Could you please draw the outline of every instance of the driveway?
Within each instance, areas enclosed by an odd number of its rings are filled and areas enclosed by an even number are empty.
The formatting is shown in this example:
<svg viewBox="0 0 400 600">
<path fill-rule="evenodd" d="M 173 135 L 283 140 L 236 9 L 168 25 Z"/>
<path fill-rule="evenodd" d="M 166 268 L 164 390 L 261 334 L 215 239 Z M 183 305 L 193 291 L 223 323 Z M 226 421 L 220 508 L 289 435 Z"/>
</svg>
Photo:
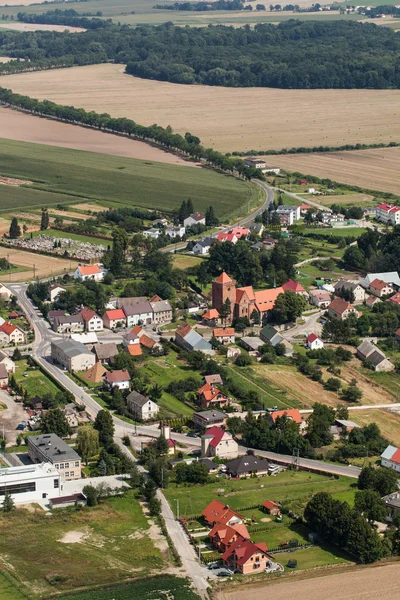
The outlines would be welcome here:
<svg viewBox="0 0 400 600">
<path fill-rule="evenodd" d="M 0 390 L 0 404 L 6 405 L 6 409 L 0 409 L 0 435 L 3 436 L 3 430 L 7 441 L 7 445 L 14 445 L 17 437 L 20 432 L 16 430 L 17 425 L 23 421 L 27 420 L 28 416 L 21 403 L 16 403 L 10 395 L 4 390 Z"/>
<path fill-rule="evenodd" d="M 303 314 L 304 323 L 296 326 L 292 328 L 285 331 L 280 331 L 281 334 L 286 340 L 296 342 L 301 342 L 300 336 L 305 336 L 311 333 L 315 333 L 316 335 L 320 335 L 322 331 L 322 324 L 317 320 L 320 318 L 323 311 L 318 311 L 308 316 Z"/>
</svg>

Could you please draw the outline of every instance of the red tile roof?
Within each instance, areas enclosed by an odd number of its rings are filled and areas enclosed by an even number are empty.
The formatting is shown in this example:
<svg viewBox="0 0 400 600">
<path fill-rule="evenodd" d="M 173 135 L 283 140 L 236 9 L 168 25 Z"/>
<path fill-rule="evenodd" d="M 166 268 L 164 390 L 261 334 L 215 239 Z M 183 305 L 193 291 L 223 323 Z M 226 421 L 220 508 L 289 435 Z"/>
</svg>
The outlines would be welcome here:
<svg viewBox="0 0 400 600">
<path fill-rule="evenodd" d="M 78 269 L 81 275 L 87 276 L 88 275 L 92 275 L 101 273 L 101 271 L 98 265 L 83 265 L 78 267 Z"/>
<path fill-rule="evenodd" d="M 214 328 L 213 333 L 214 337 L 221 337 L 228 336 L 230 337 L 235 335 L 235 331 L 234 328 L 228 328 L 230 327 L 226 328 Z"/>
<path fill-rule="evenodd" d="M 206 401 L 212 401 L 216 396 L 220 394 L 225 397 L 226 397 L 219 389 L 212 384 L 205 383 L 202 387 L 198 389 L 197 393 L 199 394 L 197 395 L 203 396 Z"/>
<path fill-rule="evenodd" d="M 269 510 L 273 508 L 280 508 L 280 505 L 276 503 L 271 500 L 265 500 L 262 504 L 262 506 Z"/>
<path fill-rule="evenodd" d="M 388 284 L 384 281 L 377 278 L 378 279 L 374 279 L 370 284 L 370 288 L 371 287 L 380 291 L 384 289 Z"/>
<path fill-rule="evenodd" d="M 287 409 L 289 410 L 285 410 L 275 411 L 269 414 L 273 422 L 275 423 L 278 418 L 286 416 L 286 417 L 291 419 L 298 424 L 302 424 L 302 418 L 300 413 L 298 409 Z"/>
<path fill-rule="evenodd" d="M 310 333 L 312 334 L 309 334 L 307 338 L 307 342 L 313 343 L 312 342 L 317 340 L 319 339 L 317 335 L 314 333 Z"/>
<path fill-rule="evenodd" d="M 154 340 L 145 334 L 142 334 L 139 339 L 140 345 L 144 346 L 146 348 L 152 348 L 154 347 L 156 343 L 155 340 Z"/>
<path fill-rule="evenodd" d="M 142 355 L 142 350 L 140 344 L 131 344 L 127 346 L 128 353 L 133 357 Z"/>
<path fill-rule="evenodd" d="M 347 301 L 339 297 L 337 297 L 329 304 L 328 309 L 330 308 L 331 309 L 337 313 L 341 315 L 349 308 L 352 308 L 352 305 Z"/>
<path fill-rule="evenodd" d="M 240 301 L 245 293 L 246 294 L 250 302 L 255 300 L 255 296 L 254 291 L 252 286 L 245 286 L 247 287 L 238 288 L 236 291 L 236 302 L 240 302 Z"/>
<path fill-rule="evenodd" d="M 390 460 L 396 463 L 400 464 L 400 449 L 397 449 L 395 453 L 393 455 Z"/>
<path fill-rule="evenodd" d="M 241 515 L 233 510 L 228 506 L 224 504 L 217 500 L 213 500 L 203 511 L 202 514 L 205 518 L 207 522 L 212 523 L 221 523 L 225 524 L 229 522 L 235 516 L 242 520 Z"/>
<path fill-rule="evenodd" d="M 205 319 L 211 320 L 213 319 L 217 319 L 221 316 L 220 315 L 217 309 L 213 308 L 211 309 L 210 309 L 205 313 L 203 314 L 202 318 Z"/>
<path fill-rule="evenodd" d="M 284 291 L 289 290 L 295 292 L 305 292 L 305 290 L 301 284 L 295 281 L 290 279 L 286 283 L 282 285 L 282 287 Z"/>
<path fill-rule="evenodd" d="M 400 292 L 398 292 L 396 293 L 387 300 L 389 301 L 396 304 L 400 304 Z"/>
<path fill-rule="evenodd" d="M 86 322 L 91 321 L 89 320 L 95 316 L 98 316 L 96 312 L 90 308 L 86 307 L 84 307 L 80 312 L 81 315 L 84 321 Z"/>
<path fill-rule="evenodd" d="M 190 325 L 186 323 L 184 323 L 178 327 L 176 331 L 176 335 L 178 335 L 183 338 L 187 336 L 188 334 L 192 329 Z"/>
<path fill-rule="evenodd" d="M 105 315 L 106 315 L 109 320 L 125 319 L 126 317 L 124 311 L 121 309 L 114 309 L 112 310 L 106 311 Z"/>
<path fill-rule="evenodd" d="M 112 383 L 124 381 L 130 381 L 130 376 L 127 370 L 116 370 L 111 372 L 107 371 L 105 377 L 109 383 Z"/>
<path fill-rule="evenodd" d="M 233 281 L 224 271 L 215 281 L 215 282 L 220 283 L 233 283 Z"/>
<path fill-rule="evenodd" d="M 211 447 L 217 447 L 223 438 L 225 434 L 231 438 L 230 434 L 226 434 L 226 433 L 222 428 L 217 426 L 213 426 L 207 430 L 205 435 L 209 436 L 213 436 L 213 438 L 210 442 Z"/>
<path fill-rule="evenodd" d="M 275 288 L 263 290 L 255 292 L 256 307 L 261 313 L 273 309 L 275 304 L 276 299 L 280 294 L 284 292 L 283 287 L 278 287 L 280 288 Z"/>
<path fill-rule="evenodd" d="M 221 558 L 224 561 L 228 560 L 232 554 L 235 554 L 237 558 L 237 565 L 242 566 L 246 564 L 251 558 L 255 554 L 260 552 L 266 553 L 268 549 L 265 543 L 262 542 L 258 544 L 256 544 L 248 540 L 244 540 L 243 538 L 238 538 L 228 549 L 228 550 L 223 553 Z"/>
<path fill-rule="evenodd" d="M 138 334 L 142 332 L 142 328 L 138 325 L 136 325 L 131 329 L 130 333 L 134 333 L 136 335 L 140 335 Z"/>
<path fill-rule="evenodd" d="M 6 322 L 5 322 L 0 326 L 0 330 L 4 332 L 8 336 L 16 330 L 17 328 L 16 326 L 10 323 Z"/>
</svg>

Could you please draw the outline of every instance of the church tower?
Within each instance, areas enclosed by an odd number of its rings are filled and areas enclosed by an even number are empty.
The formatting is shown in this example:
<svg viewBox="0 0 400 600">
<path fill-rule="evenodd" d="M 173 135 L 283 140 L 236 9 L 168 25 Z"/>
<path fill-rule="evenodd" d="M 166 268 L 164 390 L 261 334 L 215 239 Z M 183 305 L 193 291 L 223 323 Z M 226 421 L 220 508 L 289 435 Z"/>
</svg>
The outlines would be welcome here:
<svg viewBox="0 0 400 600">
<path fill-rule="evenodd" d="M 225 303 L 226 299 L 229 299 L 231 306 L 231 313 L 233 316 L 236 299 L 236 282 L 229 277 L 224 271 L 219 277 L 212 282 L 212 307 L 220 311 L 221 307 Z"/>
</svg>

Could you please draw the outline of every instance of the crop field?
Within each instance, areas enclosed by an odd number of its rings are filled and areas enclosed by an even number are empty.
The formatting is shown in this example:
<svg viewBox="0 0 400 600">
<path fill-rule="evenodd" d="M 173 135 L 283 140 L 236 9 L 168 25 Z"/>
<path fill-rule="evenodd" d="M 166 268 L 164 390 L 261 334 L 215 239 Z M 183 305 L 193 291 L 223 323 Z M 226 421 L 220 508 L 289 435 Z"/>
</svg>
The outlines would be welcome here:
<svg viewBox="0 0 400 600">
<path fill-rule="evenodd" d="M 223 151 L 276 149 L 306 146 L 330 145 L 337 146 L 347 143 L 367 143 L 400 141 L 400 90 L 285 90 L 266 88 L 233 88 L 192 85 L 183 85 L 137 78 L 124 74 L 124 66 L 116 64 L 97 65 L 12 75 L 7 75 L 7 86 L 15 92 L 42 99 L 46 98 L 59 103 L 108 113 L 115 117 L 128 117 L 144 125 L 157 124 L 171 127 L 182 134 L 188 131 L 199 136 L 205 147 L 211 146 Z M 280 163 L 280 157 L 274 157 L 273 162 L 286 169 L 291 157 Z M 299 160 L 309 160 L 312 167 L 317 157 L 299 155 Z"/>
<path fill-rule="evenodd" d="M 63 274 L 76 269 L 78 262 L 74 260 L 65 259 L 42 255 L 21 250 L 17 250 L 10 247 L 0 246 L 0 258 L 6 258 L 15 266 L 23 268 L 22 272 L 0 275 L 0 281 L 25 281 L 33 278 L 34 274 L 33 265 L 35 266 L 35 276 L 39 278 L 44 277 L 50 277 L 57 274 Z"/>
<path fill-rule="evenodd" d="M 81 201 L 101 201 L 110 206 L 115 202 L 128 206 L 137 206 L 168 211 L 176 210 L 183 200 L 192 199 L 195 209 L 204 212 L 211 203 L 220 217 L 251 206 L 259 197 L 259 189 L 256 185 L 219 173 L 207 168 L 197 169 L 79 151 L 62 148 L 0 139 L 0 164 L 2 173 L 11 176 L 28 178 L 42 189 L 1 187 L 7 190 L 6 203 L 1 202 L 1 208 L 10 208 L 14 206 L 32 206 L 31 196 L 16 200 L 12 204 L 11 193 L 16 196 L 20 193 L 38 194 L 51 205 L 74 203 Z M 35 199 L 36 204 L 42 205 Z"/>
<path fill-rule="evenodd" d="M 374 410 L 359 410 L 351 411 L 351 417 L 349 417 L 361 426 L 368 425 L 371 423 L 376 423 L 379 427 L 383 435 L 394 445 L 398 447 L 400 446 L 400 415 L 396 413 L 388 411 L 384 409 L 378 409 Z"/>
<path fill-rule="evenodd" d="M 188 161 L 163 150 L 140 141 L 132 140 L 123 137 L 47 119 L 27 114 L 10 109 L 0 107 L 0 129 L 2 137 L 8 139 L 49 145 L 125 157 L 179 165 L 197 167 L 196 163 Z M 0 139 L 0 151 L 2 142 Z"/>
<path fill-rule="evenodd" d="M 203 259 L 197 256 L 183 255 L 175 254 L 177 255 L 173 255 L 173 259 L 172 259 L 174 267 L 180 269 L 186 269 L 190 267 L 194 267 L 197 266 L 203 262 Z"/>
<path fill-rule="evenodd" d="M 329 178 L 338 182 L 362 187 L 366 189 L 383 191 L 398 194 L 400 187 L 400 172 L 398 168 L 400 157 L 400 147 L 388 148 L 366 150 L 304 155 L 300 154 L 295 154 L 276 157 L 276 161 L 279 166 L 288 171 L 297 171 L 304 174 L 308 174 L 324 178 Z M 392 141 L 400 141 L 400 135 L 396 132 Z"/>
<path fill-rule="evenodd" d="M 86 30 L 82 28 L 62 25 L 38 24 L 28 23 L 24 23 L 4 21 L 5 22 L 0 22 L 0 27 L 8 30 L 25 32 L 40 31 L 49 31 L 62 32 L 66 30 L 72 33 L 78 33 Z"/>
<path fill-rule="evenodd" d="M 360 207 L 372 206 L 376 203 L 374 201 L 374 197 L 368 194 L 358 193 L 338 195 L 320 196 L 314 198 L 310 197 L 312 199 L 325 206 L 330 206 L 333 204 L 337 204 L 345 206 L 347 205 L 352 206 L 362 206 Z M 305 202 L 307 202 L 307 197 L 308 196 L 304 195 Z"/>
</svg>

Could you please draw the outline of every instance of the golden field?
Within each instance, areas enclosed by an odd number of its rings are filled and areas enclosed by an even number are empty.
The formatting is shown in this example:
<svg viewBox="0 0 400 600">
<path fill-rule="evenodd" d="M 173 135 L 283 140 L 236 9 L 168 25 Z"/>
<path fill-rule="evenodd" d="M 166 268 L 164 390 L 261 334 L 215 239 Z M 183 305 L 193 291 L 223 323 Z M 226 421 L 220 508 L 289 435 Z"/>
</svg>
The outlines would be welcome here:
<svg viewBox="0 0 400 600">
<path fill-rule="evenodd" d="M 7 275 L 5 274 L 0 276 L 0 281 L 24 281 L 33 278 L 34 274 L 33 269 L 33 265 L 35 265 L 35 276 L 39 278 L 48 277 L 55 275 L 60 275 L 75 270 L 79 263 L 75 260 L 64 259 L 56 257 L 42 255 L 6 247 L 0 247 L 0 258 L 7 258 L 11 264 L 15 265 L 22 268 L 26 267 L 26 271 L 13 273 Z"/>
<path fill-rule="evenodd" d="M 178 132 L 190 131 L 200 137 L 203 145 L 225 151 L 260 149 L 278 149 L 288 147 L 327 145 L 338 146 L 347 143 L 368 143 L 398 141 L 400 137 L 400 90 L 286 90 L 266 88 L 231 88 L 175 84 L 136 78 L 125 74 L 123 65 L 103 64 L 65 69 L 10 75 L 3 78 L 2 85 L 18 93 L 100 112 L 106 112 L 115 117 L 128 117 L 144 125 L 158 124 L 164 126 L 170 125 Z"/>
</svg>

